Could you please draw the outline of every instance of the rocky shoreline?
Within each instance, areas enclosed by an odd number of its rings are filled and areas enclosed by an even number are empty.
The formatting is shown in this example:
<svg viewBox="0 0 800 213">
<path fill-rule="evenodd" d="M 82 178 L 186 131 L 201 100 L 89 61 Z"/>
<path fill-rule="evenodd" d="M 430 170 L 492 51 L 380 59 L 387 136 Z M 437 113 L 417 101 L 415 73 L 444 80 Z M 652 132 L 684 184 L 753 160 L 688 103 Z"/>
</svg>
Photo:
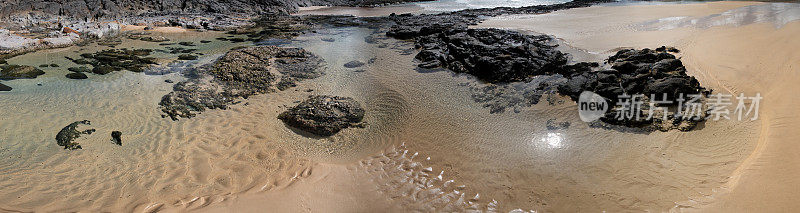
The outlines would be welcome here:
<svg viewBox="0 0 800 213">
<path fill-rule="evenodd" d="M 407 14 L 378 17 L 265 15 L 260 18 L 239 22 L 225 22 L 221 25 L 211 25 L 206 16 L 176 16 L 180 21 L 157 22 L 152 20 L 170 16 L 170 13 L 161 14 L 151 13 L 130 20 L 149 22 L 141 25 L 153 24 L 179 26 L 194 29 L 228 30 L 230 34 L 247 36 L 247 40 L 259 44 L 275 43 L 276 39 L 290 39 L 304 33 L 325 27 L 366 27 L 391 38 L 413 41 L 418 52 L 415 57 L 422 69 L 445 68 L 454 72 L 469 74 L 492 86 L 482 87 L 485 94 L 503 94 L 492 91 L 505 89 L 504 84 L 531 82 L 532 78 L 544 76 L 564 79 L 559 81 L 539 83 L 532 95 L 522 99 L 538 98 L 549 91 L 561 93 L 575 100 L 581 91 L 594 91 L 614 104 L 617 96 L 640 90 L 644 95 L 668 93 L 672 99 L 678 93 L 701 93 L 706 92 L 693 77 L 686 75 L 682 63 L 666 47 L 655 50 L 622 50 L 604 62 L 570 62 L 568 55 L 559 51 L 552 37 L 545 35 L 528 35 L 513 31 L 497 29 L 469 29 L 468 25 L 475 25 L 487 17 L 509 14 L 541 14 L 559 10 L 591 6 L 609 0 L 576 0 L 567 3 L 514 8 L 506 7 L 464 10 L 446 13 L 413 15 Z M 224 109 L 241 98 L 290 88 L 303 79 L 315 78 L 322 74 L 318 69 L 322 61 L 317 57 L 301 49 L 258 46 L 232 50 L 212 64 L 190 69 L 183 74 L 190 80 L 177 83 L 171 93 L 165 96 L 159 104 L 166 116 L 176 120 L 181 117 L 188 118 L 206 109 Z M 100 74 L 118 70 L 142 71 L 144 65 L 153 63 L 142 50 L 110 50 L 70 60 L 93 65 L 92 72 Z M 608 124 L 665 131 L 671 129 L 690 130 L 703 120 L 686 120 L 667 114 L 666 119 L 643 122 L 624 120 L 618 121 L 602 120 Z M 492 113 L 504 111 L 503 102 L 474 96 L 492 106 Z M 143 36 L 137 38 L 147 41 L 164 41 L 163 39 Z M 194 58 L 188 54 L 179 56 L 184 60 Z M 357 67 L 358 63 L 354 62 L 345 66 Z M 110 65 L 102 61 L 116 61 Z M 71 76 L 79 80 L 84 76 Z M 521 101 L 529 104 L 537 101 Z"/>
</svg>

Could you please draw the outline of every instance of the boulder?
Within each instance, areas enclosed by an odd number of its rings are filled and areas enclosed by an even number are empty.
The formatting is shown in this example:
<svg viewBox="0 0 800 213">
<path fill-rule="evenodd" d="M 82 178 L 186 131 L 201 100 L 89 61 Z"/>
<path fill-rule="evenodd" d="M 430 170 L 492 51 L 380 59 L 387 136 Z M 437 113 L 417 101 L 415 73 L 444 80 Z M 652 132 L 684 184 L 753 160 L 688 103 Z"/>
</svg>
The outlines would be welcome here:
<svg viewBox="0 0 800 213">
<path fill-rule="evenodd" d="M 348 62 L 343 65 L 344 67 L 349 68 L 355 68 L 360 67 L 364 65 L 365 65 L 365 63 L 357 60 L 353 60 L 353 61 Z"/>
<path fill-rule="evenodd" d="M 13 88 L 4 84 L 0 83 L 0 91 L 11 91 Z"/>
<path fill-rule="evenodd" d="M 81 72 L 73 72 L 65 75 L 65 77 L 66 77 L 70 79 L 87 79 L 88 77 L 87 75 Z"/>
<path fill-rule="evenodd" d="M 78 138 L 83 134 L 91 134 L 96 131 L 93 129 L 89 129 L 82 131 L 78 131 L 77 128 L 80 125 L 90 125 L 90 121 L 86 120 L 81 121 L 77 121 L 72 123 L 61 129 L 55 138 L 59 146 L 64 146 L 64 149 L 68 149 L 73 150 L 83 148 L 76 142 L 73 141 Z"/>
<path fill-rule="evenodd" d="M 289 126 L 321 136 L 330 136 L 335 134 L 345 128 L 363 126 L 362 122 L 365 112 L 361 105 L 353 99 L 348 97 L 330 96 L 311 96 L 297 105 L 288 109 L 277 117 Z"/>
<path fill-rule="evenodd" d="M 44 71 L 34 67 L 26 65 L 0 65 L 0 79 L 4 80 L 23 79 L 32 79 L 44 74 Z"/>
<path fill-rule="evenodd" d="M 121 137 L 122 133 L 119 131 L 112 131 L 111 135 L 112 139 L 112 142 L 117 145 L 122 146 L 122 141 Z"/>
</svg>

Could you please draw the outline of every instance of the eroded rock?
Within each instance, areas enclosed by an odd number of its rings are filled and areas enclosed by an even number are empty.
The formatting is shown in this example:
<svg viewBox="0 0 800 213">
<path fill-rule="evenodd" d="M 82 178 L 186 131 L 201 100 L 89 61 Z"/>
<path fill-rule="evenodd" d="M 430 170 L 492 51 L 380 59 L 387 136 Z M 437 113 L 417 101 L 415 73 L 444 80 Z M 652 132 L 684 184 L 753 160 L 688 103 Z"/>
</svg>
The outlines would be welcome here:
<svg viewBox="0 0 800 213">
<path fill-rule="evenodd" d="M 190 79 L 175 84 L 172 92 L 164 96 L 159 104 L 163 112 L 172 119 L 176 120 L 180 117 L 189 118 L 206 109 L 226 109 L 228 105 L 238 103 L 238 98 L 246 98 L 253 95 L 267 93 L 292 87 L 300 80 L 319 77 L 323 74 L 319 69 L 323 62 L 319 57 L 299 48 L 281 48 L 273 46 L 258 46 L 235 49 L 228 52 L 212 64 L 189 69 L 183 74 Z"/>
<path fill-rule="evenodd" d="M 365 112 L 361 105 L 353 99 L 348 97 L 330 96 L 310 96 L 308 99 L 280 114 L 278 118 L 288 125 L 320 136 L 331 136 L 346 128 L 363 126 L 362 122 Z"/>
<path fill-rule="evenodd" d="M 76 142 L 73 141 L 78 138 L 83 134 L 92 134 L 96 129 L 89 129 L 82 131 L 78 131 L 77 128 L 80 125 L 90 125 L 90 121 L 86 120 L 81 121 L 77 121 L 72 123 L 61 129 L 55 138 L 59 146 L 64 146 L 64 149 L 74 150 L 83 148 Z"/>
<path fill-rule="evenodd" d="M 0 65 L 0 79 L 4 80 L 23 79 L 32 79 L 44 74 L 46 74 L 41 70 L 35 67 L 30 66 L 26 65 Z"/>
</svg>

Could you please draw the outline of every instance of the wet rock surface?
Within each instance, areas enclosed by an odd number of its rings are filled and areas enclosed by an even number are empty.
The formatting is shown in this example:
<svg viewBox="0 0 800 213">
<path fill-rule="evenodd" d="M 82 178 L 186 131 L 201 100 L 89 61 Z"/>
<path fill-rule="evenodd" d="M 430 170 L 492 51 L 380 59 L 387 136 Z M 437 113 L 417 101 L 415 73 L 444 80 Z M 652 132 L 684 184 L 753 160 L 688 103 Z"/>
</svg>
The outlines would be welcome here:
<svg viewBox="0 0 800 213">
<path fill-rule="evenodd" d="M 360 61 L 354 60 L 355 61 L 351 61 L 344 64 L 343 66 L 347 68 L 357 68 L 362 66 L 366 64 L 365 63 Z"/>
<path fill-rule="evenodd" d="M 81 72 L 73 72 L 65 75 L 66 78 L 73 79 L 87 79 L 88 77 L 87 75 Z"/>
<path fill-rule="evenodd" d="M 151 65 L 156 64 L 156 58 L 148 57 L 153 50 L 147 49 L 111 49 L 99 51 L 95 53 L 89 53 L 81 54 L 81 58 L 74 59 L 68 57 L 66 58 L 77 64 L 84 65 L 93 65 L 92 73 L 103 75 L 115 71 L 126 70 L 134 72 L 142 72 Z M 79 67 L 75 72 L 82 72 Z"/>
<path fill-rule="evenodd" d="M 119 131 L 112 131 L 111 136 L 112 137 L 111 141 L 115 144 L 121 146 L 122 146 L 122 138 L 121 140 L 122 133 Z"/>
<path fill-rule="evenodd" d="M 311 96 L 299 104 L 286 110 L 277 117 L 287 125 L 319 136 L 331 136 L 346 128 L 363 126 L 362 121 L 365 113 L 364 109 L 353 99 L 348 97 L 330 96 Z"/>
<path fill-rule="evenodd" d="M 567 58 L 565 54 L 555 49 L 556 45 L 551 44 L 552 38 L 548 36 L 540 36 L 526 35 L 518 32 L 496 29 L 457 29 L 429 35 L 419 38 L 416 46 L 422 50 L 414 57 L 421 61 L 420 67 L 425 68 L 445 67 L 455 72 L 470 74 L 488 82 L 505 82 L 520 81 L 532 76 L 551 73 L 567 63 Z"/>
<path fill-rule="evenodd" d="M 238 98 L 246 98 L 253 95 L 274 92 L 278 90 L 279 84 L 290 87 L 300 80 L 316 78 L 323 74 L 319 68 L 322 66 L 323 60 L 307 51 L 297 48 L 283 48 L 272 46 L 258 46 L 231 50 L 212 64 L 189 69 L 183 74 L 190 79 L 175 84 L 172 92 L 164 96 L 159 104 L 164 115 L 176 120 L 181 117 L 189 118 L 206 109 L 226 109 L 228 105 L 239 103 Z"/>
<path fill-rule="evenodd" d="M 41 70 L 35 67 L 30 66 L 26 65 L 0 65 L 0 80 L 26 79 L 32 79 L 44 74 L 46 74 Z"/>
<path fill-rule="evenodd" d="M 96 129 L 89 129 L 82 131 L 78 131 L 77 128 L 80 125 L 90 125 L 90 121 L 86 120 L 82 121 L 77 121 L 70 124 L 60 130 L 55 139 L 56 139 L 58 145 L 70 150 L 81 149 L 82 147 L 76 142 L 73 141 L 78 138 L 83 134 L 92 134 Z"/>
</svg>

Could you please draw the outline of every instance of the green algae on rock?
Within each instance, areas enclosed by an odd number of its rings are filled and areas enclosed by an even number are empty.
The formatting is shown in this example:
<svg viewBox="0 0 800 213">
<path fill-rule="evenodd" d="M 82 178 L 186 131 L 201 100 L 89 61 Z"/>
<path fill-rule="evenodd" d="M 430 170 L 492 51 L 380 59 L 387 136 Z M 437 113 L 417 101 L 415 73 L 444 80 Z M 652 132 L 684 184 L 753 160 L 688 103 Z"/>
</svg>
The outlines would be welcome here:
<svg viewBox="0 0 800 213">
<path fill-rule="evenodd" d="M 335 96 L 311 96 L 296 106 L 288 109 L 277 117 L 288 125 L 295 128 L 321 136 L 331 136 L 346 128 L 353 127 L 364 127 L 362 122 L 365 111 L 358 102 L 352 98 Z"/>
<path fill-rule="evenodd" d="M 184 71 L 189 79 L 178 83 L 173 86 L 173 91 L 163 97 L 159 104 L 162 111 L 174 121 L 180 117 L 189 118 L 206 109 L 226 109 L 228 105 L 238 103 L 237 98 L 246 98 L 253 95 L 273 92 L 277 89 L 284 89 L 295 86 L 297 82 L 303 79 L 317 78 L 323 74 L 320 70 L 323 60 L 317 56 L 300 48 L 283 48 L 272 46 L 258 46 L 237 48 L 228 52 L 213 63 Z"/>
<path fill-rule="evenodd" d="M 56 141 L 59 146 L 64 146 L 64 149 L 74 150 L 83 148 L 76 142 L 72 142 L 77 138 L 79 138 L 81 134 L 92 134 L 96 129 L 89 129 L 82 131 L 78 131 L 76 128 L 80 125 L 90 125 L 90 121 L 86 120 L 81 121 L 77 121 L 72 123 L 61 129 L 59 133 L 56 136 Z"/>
<path fill-rule="evenodd" d="M 34 67 L 26 65 L 0 65 L 0 79 L 4 80 L 23 79 L 32 79 L 44 74 L 44 71 Z"/>
</svg>

